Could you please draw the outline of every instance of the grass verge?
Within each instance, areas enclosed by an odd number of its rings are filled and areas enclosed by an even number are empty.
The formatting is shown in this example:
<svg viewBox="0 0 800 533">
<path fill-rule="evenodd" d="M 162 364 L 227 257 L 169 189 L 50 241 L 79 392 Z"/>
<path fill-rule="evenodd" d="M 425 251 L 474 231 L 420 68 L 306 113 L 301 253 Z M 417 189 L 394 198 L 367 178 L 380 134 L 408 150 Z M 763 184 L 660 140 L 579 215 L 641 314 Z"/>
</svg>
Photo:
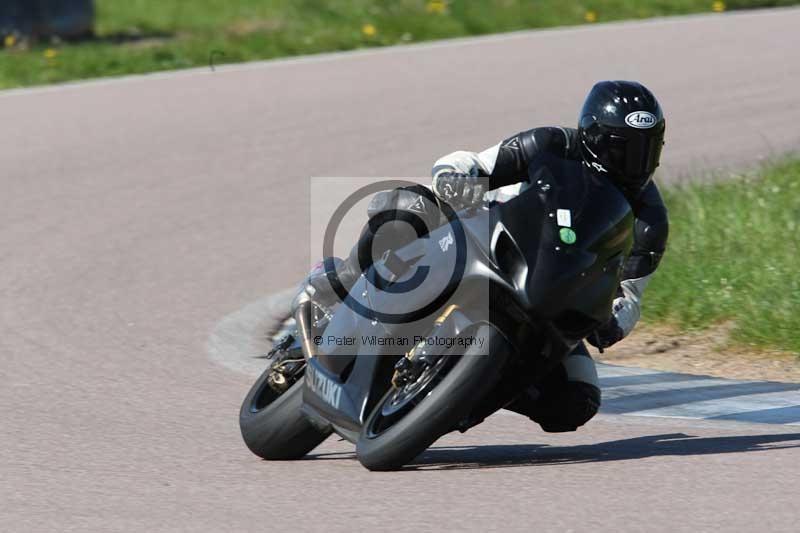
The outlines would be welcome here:
<svg viewBox="0 0 800 533">
<path fill-rule="evenodd" d="M 643 316 L 651 323 L 673 322 L 685 329 L 704 329 L 715 323 L 733 321 L 732 341 L 757 347 L 776 348 L 800 355 L 800 235 L 800 159 L 794 158 L 765 168 L 758 172 L 721 182 L 689 185 L 665 190 L 665 199 L 669 207 L 671 224 L 669 245 L 661 266 L 645 296 Z"/>
<path fill-rule="evenodd" d="M 326 0 L 97 0 L 96 39 L 77 43 L 26 43 L 11 36 L 5 39 L 5 50 L 0 52 L 0 88 L 43 84 L 77 79 L 137 73 L 208 65 L 212 52 L 217 62 L 237 62 L 286 56 L 527 29 L 668 15 L 799 4 L 799 0 L 584 0 Z"/>
</svg>

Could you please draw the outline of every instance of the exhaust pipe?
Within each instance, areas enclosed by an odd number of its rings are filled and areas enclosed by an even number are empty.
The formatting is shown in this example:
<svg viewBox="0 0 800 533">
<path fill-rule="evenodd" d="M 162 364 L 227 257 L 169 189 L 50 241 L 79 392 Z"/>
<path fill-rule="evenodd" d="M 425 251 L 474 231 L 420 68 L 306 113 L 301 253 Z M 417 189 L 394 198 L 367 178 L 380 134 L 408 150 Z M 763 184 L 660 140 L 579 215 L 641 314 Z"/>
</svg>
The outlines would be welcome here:
<svg viewBox="0 0 800 533">
<path fill-rule="evenodd" d="M 313 326 L 313 305 L 310 300 L 305 300 L 298 305 L 295 312 L 295 318 L 297 325 L 297 330 L 303 350 L 304 356 L 308 359 L 314 357 L 319 353 L 316 350 L 317 346 L 312 342 Z"/>
</svg>

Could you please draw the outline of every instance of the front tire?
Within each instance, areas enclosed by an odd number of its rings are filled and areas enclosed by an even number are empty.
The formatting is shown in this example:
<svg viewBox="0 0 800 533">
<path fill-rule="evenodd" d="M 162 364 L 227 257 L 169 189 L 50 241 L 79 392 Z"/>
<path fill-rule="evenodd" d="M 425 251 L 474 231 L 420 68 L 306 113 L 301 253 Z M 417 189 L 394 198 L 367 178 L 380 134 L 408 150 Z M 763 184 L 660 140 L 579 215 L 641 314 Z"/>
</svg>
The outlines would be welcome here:
<svg viewBox="0 0 800 533">
<path fill-rule="evenodd" d="M 270 368 L 267 368 L 253 386 L 242 403 L 239 419 L 241 433 L 246 445 L 255 455 L 268 460 L 295 460 L 303 457 L 326 439 L 331 431 L 322 431 L 311 424 L 301 411 L 304 379 L 300 379 L 281 395 L 274 391 L 266 384 Z"/>
<path fill-rule="evenodd" d="M 374 471 L 396 470 L 409 462 L 426 449 L 441 436 L 453 429 L 466 418 L 478 402 L 488 394 L 499 381 L 506 363 L 513 351 L 511 344 L 490 324 L 478 324 L 473 336 L 487 338 L 490 348 L 488 354 L 483 354 L 476 348 L 469 348 L 461 355 L 444 353 L 443 357 L 456 359 L 442 379 L 416 404 L 398 420 L 385 427 L 385 410 L 392 400 L 397 389 L 393 387 L 378 403 L 368 418 L 357 441 L 357 457 L 363 466 Z"/>
</svg>

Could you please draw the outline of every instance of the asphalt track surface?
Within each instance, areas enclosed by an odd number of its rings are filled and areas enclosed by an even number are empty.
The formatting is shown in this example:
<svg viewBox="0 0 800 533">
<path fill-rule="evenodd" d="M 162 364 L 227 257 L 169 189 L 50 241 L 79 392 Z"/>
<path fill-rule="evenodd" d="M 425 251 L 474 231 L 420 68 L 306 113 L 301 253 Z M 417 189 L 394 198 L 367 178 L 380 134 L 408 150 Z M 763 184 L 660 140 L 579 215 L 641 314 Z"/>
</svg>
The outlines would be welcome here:
<svg viewBox="0 0 800 533">
<path fill-rule="evenodd" d="M 547 435 L 518 415 L 499 415 L 467 433 L 445 437 L 406 472 L 369 474 L 352 457 L 352 446 L 331 438 L 304 462 L 272 464 L 255 459 L 240 442 L 237 408 L 253 378 L 210 361 L 206 341 L 221 318 L 296 280 L 311 262 L 306 248 L 308 175 L 424 175 L 434 157 L 457 147 L 481 148 L 534 124 L 573 123 L 582 96 L 595 79 L 637 77 L 657 92 L 670 118 L 663 181 L 699 171 L 749 164 L 798 147 L 798 10 L 790 9 L 538 32 L 414 47 L 48 88 L 0 93 L 2 188 L 0 199 L 0 530 L 347 530 L 351 529 L 656 530 L 796 530 L 800 432 L 797 426 L 603 414 L 576 434 Z"/>
</svg>

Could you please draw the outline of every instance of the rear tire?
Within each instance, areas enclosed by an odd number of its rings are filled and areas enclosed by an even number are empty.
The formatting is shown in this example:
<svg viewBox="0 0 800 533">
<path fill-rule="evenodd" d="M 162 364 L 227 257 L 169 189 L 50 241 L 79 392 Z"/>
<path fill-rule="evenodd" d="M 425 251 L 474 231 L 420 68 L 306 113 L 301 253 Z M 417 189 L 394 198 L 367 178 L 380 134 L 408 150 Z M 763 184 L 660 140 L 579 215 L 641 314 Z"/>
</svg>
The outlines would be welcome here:
<svg viewBox="0 0 800 533">
<path fill-rule="evenodd" d="M 326 439 L 331 431 L 323 431 L 314 426 L 301 411 L 304 379 L 300 379 L 286 391 L 280 395 L 272 390 L 266 382 L 270 369 L 267 368 L 253 386 L 242 403 L 239 420 L 241 433 L 246 445 L 255 455 L 268 460 L 295 460 L 303 457 Z"/>
<path fill-rule="evenodd" d="M 468 348 L 463 356 L 449 355 L 458 358 L 440 382 L 413 408 L 391 426 L 377 434 L 372 434 L 379 417 L 383 416 L 381 410 L 395 389 L 391 389 L 378 403 L 371 413 L 362 429 L 357 445 L 357 457 L 363 466 L 374 471 L 396 470 L 409 462 L 426 449 L 441 436 L 454 429 L 493 388 L 500 381 L 505 365 L 513 351 L 512 346 L 495 328 L 487 324 L 478 324 L 474 336 L 488 339 L 490 349 L 487 356 L 476 348 Z"/>
</svg>

